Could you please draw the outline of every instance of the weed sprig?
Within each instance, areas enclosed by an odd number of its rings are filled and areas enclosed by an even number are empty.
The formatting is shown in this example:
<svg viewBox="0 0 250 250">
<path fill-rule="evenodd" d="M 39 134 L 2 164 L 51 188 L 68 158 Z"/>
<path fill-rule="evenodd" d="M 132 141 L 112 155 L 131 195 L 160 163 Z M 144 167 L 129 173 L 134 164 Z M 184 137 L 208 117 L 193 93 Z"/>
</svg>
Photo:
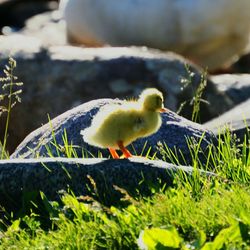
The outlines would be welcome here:
<svg viewBox="0 0 250 250">
<path fill-rule="evenodd" d="M 14 75 L 14 71 L 16 67 L 16 61 L 12 58 L 10 57 L 3 71 L 4 76 L 0 78 L 0 85 L 1 83 L 0 92 L 0 103 L 2 103 L 0 106 L 0 116 L 1 116 L 6 113 L 6 119 L 5 124 L 3 142 L 1 143 L 0 141 L 1 151 L 0 159 L 7 158 L 8 156 L 7 151 L 6 153 L 6 148 L 8 136 L 8 130 L 10 121 L 10 117 L 11 111 L 16 104 L 17 102 L 21 102 L 21 100 L 20 96 L 22 92 L 21 85 L 22 87 L 23 83 L 18 81 L 17 82 L 18 77 Z"/>
</svg>

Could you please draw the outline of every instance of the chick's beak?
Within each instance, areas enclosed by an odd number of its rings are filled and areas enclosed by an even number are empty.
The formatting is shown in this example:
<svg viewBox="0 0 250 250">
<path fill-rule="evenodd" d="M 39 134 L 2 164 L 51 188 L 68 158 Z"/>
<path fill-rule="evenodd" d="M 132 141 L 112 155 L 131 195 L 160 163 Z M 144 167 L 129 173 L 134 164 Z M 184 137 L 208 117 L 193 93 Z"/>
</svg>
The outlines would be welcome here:
<svg viewBox="0 0 250 250">
<path fill-rule="evenodd" d="M 162 113 L 170 111 L 166 108 L 164 107 L 160 109 L 159 112 Z"/>
</svg>

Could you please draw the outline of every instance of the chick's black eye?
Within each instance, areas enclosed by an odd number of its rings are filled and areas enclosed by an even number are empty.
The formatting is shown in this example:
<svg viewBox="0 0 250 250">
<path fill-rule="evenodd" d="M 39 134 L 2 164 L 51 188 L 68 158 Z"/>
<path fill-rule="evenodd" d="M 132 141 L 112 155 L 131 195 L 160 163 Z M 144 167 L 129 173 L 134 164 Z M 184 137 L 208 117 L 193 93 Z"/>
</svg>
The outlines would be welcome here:
<svg viewBox="0 0 250 250">
<path fill-rule="evenodd" d="M 162 98 L 158 96 L 157 99 L 157 104 L 160 105 L 162 104 Z"/>
</svg>

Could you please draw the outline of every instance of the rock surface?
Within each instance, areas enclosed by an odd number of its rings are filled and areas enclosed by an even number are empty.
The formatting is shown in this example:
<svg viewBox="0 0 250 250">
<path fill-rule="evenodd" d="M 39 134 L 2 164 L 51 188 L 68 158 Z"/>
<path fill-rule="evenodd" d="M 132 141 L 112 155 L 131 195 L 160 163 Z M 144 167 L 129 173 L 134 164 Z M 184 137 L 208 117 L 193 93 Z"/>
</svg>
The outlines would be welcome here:
<svg viewBox="0 0 250 250">
<path fill-rule="evenodd" d="M 99 149 L 86 144 L 80 134 L 80 131 L 90 126 L 92 118 L 102 105 L 113 103 L 122 103 L 118 100 L 102 99 L 100 100 L 92 101 L 79 106 L 57 117 L 47 124 L 28 135 L 11 156 L 11 158 L 28 158 L 45 157 L 49 155 L 58 156 L 65 156 L 65 146 L 63 138 L 66 130 L 68 145 L 74 145 L 77 152 L 78 157 L 83 157 L 88 151 L 89 158 L 92 154 L 97 157 L 99 151 L 105 156 L 109 155 L 108 150 L 104 149 Z M 158 132 L 148 137 L 139 139 L 132 144 L 139 155 L 143 148 L 145 154 L 150 147 L 151 149 L 151 155 L 157 152 L 158 157 L 163 157 L 167 155 L 159 155 L 159 142 L 163 143 L 165 142 L 169 148 L 178 152 L 181 151 L 186 160 L 186 164 L 190 164 L 192 160 L 187 142 L 187 138 L 192 138 L 198 142 L 202 139 L 201 148 L 205 151 L 207 146 L 211 143 L 214 138 L 212 133 L 206 130 L 200 125 L 192 122 L 170 111 L 162 114 L 163 123 Z M 56 147 L 52 144 L 56 143 L 61 146 Z M 129 149 L 133 152 L 133 149 L 130 145 Z M 145 148 L 145 143 L 148 142 Z M 180 158 L 180 162 L 182 162 L 181 157 Z"/>
<path fill-rule="evenodd" d="M 68 46 L 57 46 L 45 47 L 40 39 L 19 35 L 13 35 L 6 37 L 0 37 L 0 70 L 7 61 L 10 54 L 17 60 L 17 66 L 16 75 L 24 82 L 22 100 L 22 104 L 16 106 L 12 113 L 12 120 L 10 124 L 9 150 L 12 152 L 25 136 L 43 123 L 47 123 L 48 119 L 47 114 L 52 118 L 80 104 L 93 99 L 135 96 L 140 93 L 142 89 L 153 86 L 160 89 L 166 97 L 165 106 L 176 112 L 184 101 L 190 102 L 193 97 L 201 76 L 199 70 L 191 65 L 190 70 L 196 74 L 189 85 L 185 87 L 189 76 L 185 66 L 188 62 L 181 57 L 171 53 L 163 53 L 156 50 L 149 50 L 145 48 L 99 48 L 91 49 Z M 210 104 L 201 103 L 201 121 L 206 121 L 232 108 L 233 104 L 224 94 L 219 92 L 209 80 L 203 96 Z M 187 104 L 181 114 L 190 118 L 192 107 Z M 19 122 L 22 121 L 22 126 L 18 126 Z M 3 121 L 0 126 L 4 126 Z"/>
<path fill-rule="evenodd" d="M 224 92 L 233 102 L 235 106 L 240 103 L 250 98 L 250 74 L 223 74 L 221 75 L 211 76 L 211 81 L 215 84 L 217 89 L 222 92 Z"/>
<path fill-rule="evenodd" d="M 225 127 L 230 129 L 240 140 L 242 143 L 244 140 L 245 135 L 247 139 L 250 139 L 250 99 L 249 99 L 244 102 L 238 105 L 234 108 L 230 110 L 222 115 L 204 124 L 204 127 L 208 128 L 209 130 L 213 131 L 214 134 L 218 135 L 223 132 Z"/>
<path fill-rule="evenodd" d="M 151 194 L 151 188 L 161 187 L 165 185 L 167 187 L 171 186 L 179 171 L 186 173 L 188 177 L 192 174 L 193 168 L 181 166 L 179 167 L 159 161 L 152 161 L 141 158 L 135 158 L 119 160 L 97 159 L 85 159 L 45 158 L 44 159 L 12 160 L 0 161 L 0 204 L 6 207 L 20 208 L 24 194 L 44 192 L 48 199 L 53 200 L 58 200 L 59 196 L 58 192 L 62 190 L 72 190 L 76 196 L 84 195 L 92 196 L 96 199 L 108 205 L 110 205 L 118 202 L 122 196 L 121 192 L 115 190 L 114 186 L 124 189 L 133 196 L 140 194 L 145 196 Z M 95 191 L 89 177 L 93 179 L 96 185 L 97 193 Z M 211 172 L 200 171 L 200 173 L 209 176 L 213 176 Z"/>
</svg>

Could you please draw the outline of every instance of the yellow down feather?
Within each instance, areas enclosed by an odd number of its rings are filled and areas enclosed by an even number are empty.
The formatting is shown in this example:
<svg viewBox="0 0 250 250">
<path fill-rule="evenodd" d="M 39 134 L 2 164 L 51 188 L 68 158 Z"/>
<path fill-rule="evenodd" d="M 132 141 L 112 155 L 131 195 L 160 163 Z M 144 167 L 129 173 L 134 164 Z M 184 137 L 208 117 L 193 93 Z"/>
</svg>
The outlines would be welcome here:
<svg viewBox="0 0 250 250">
<path fill-rule="evenodd" d="M 81 131 L 84 141 L 92 145 L 102 148 L 111 148 L 118 149 L 117 141 L 122 141 L 125 147 L 140 137 L 145 137 L 157 132 L 162 123 L 160 113 L 159 113 L 163 107 L 163 96 L 161 92 L 154 88 L 150 88 L 145 90 L 144 90 L 137 101 L 124 101 L 121 105 L 115 104 L 111 105 L 107 105 L 100 109 L 93 119 L 90 127 Z"/>
</svg>

